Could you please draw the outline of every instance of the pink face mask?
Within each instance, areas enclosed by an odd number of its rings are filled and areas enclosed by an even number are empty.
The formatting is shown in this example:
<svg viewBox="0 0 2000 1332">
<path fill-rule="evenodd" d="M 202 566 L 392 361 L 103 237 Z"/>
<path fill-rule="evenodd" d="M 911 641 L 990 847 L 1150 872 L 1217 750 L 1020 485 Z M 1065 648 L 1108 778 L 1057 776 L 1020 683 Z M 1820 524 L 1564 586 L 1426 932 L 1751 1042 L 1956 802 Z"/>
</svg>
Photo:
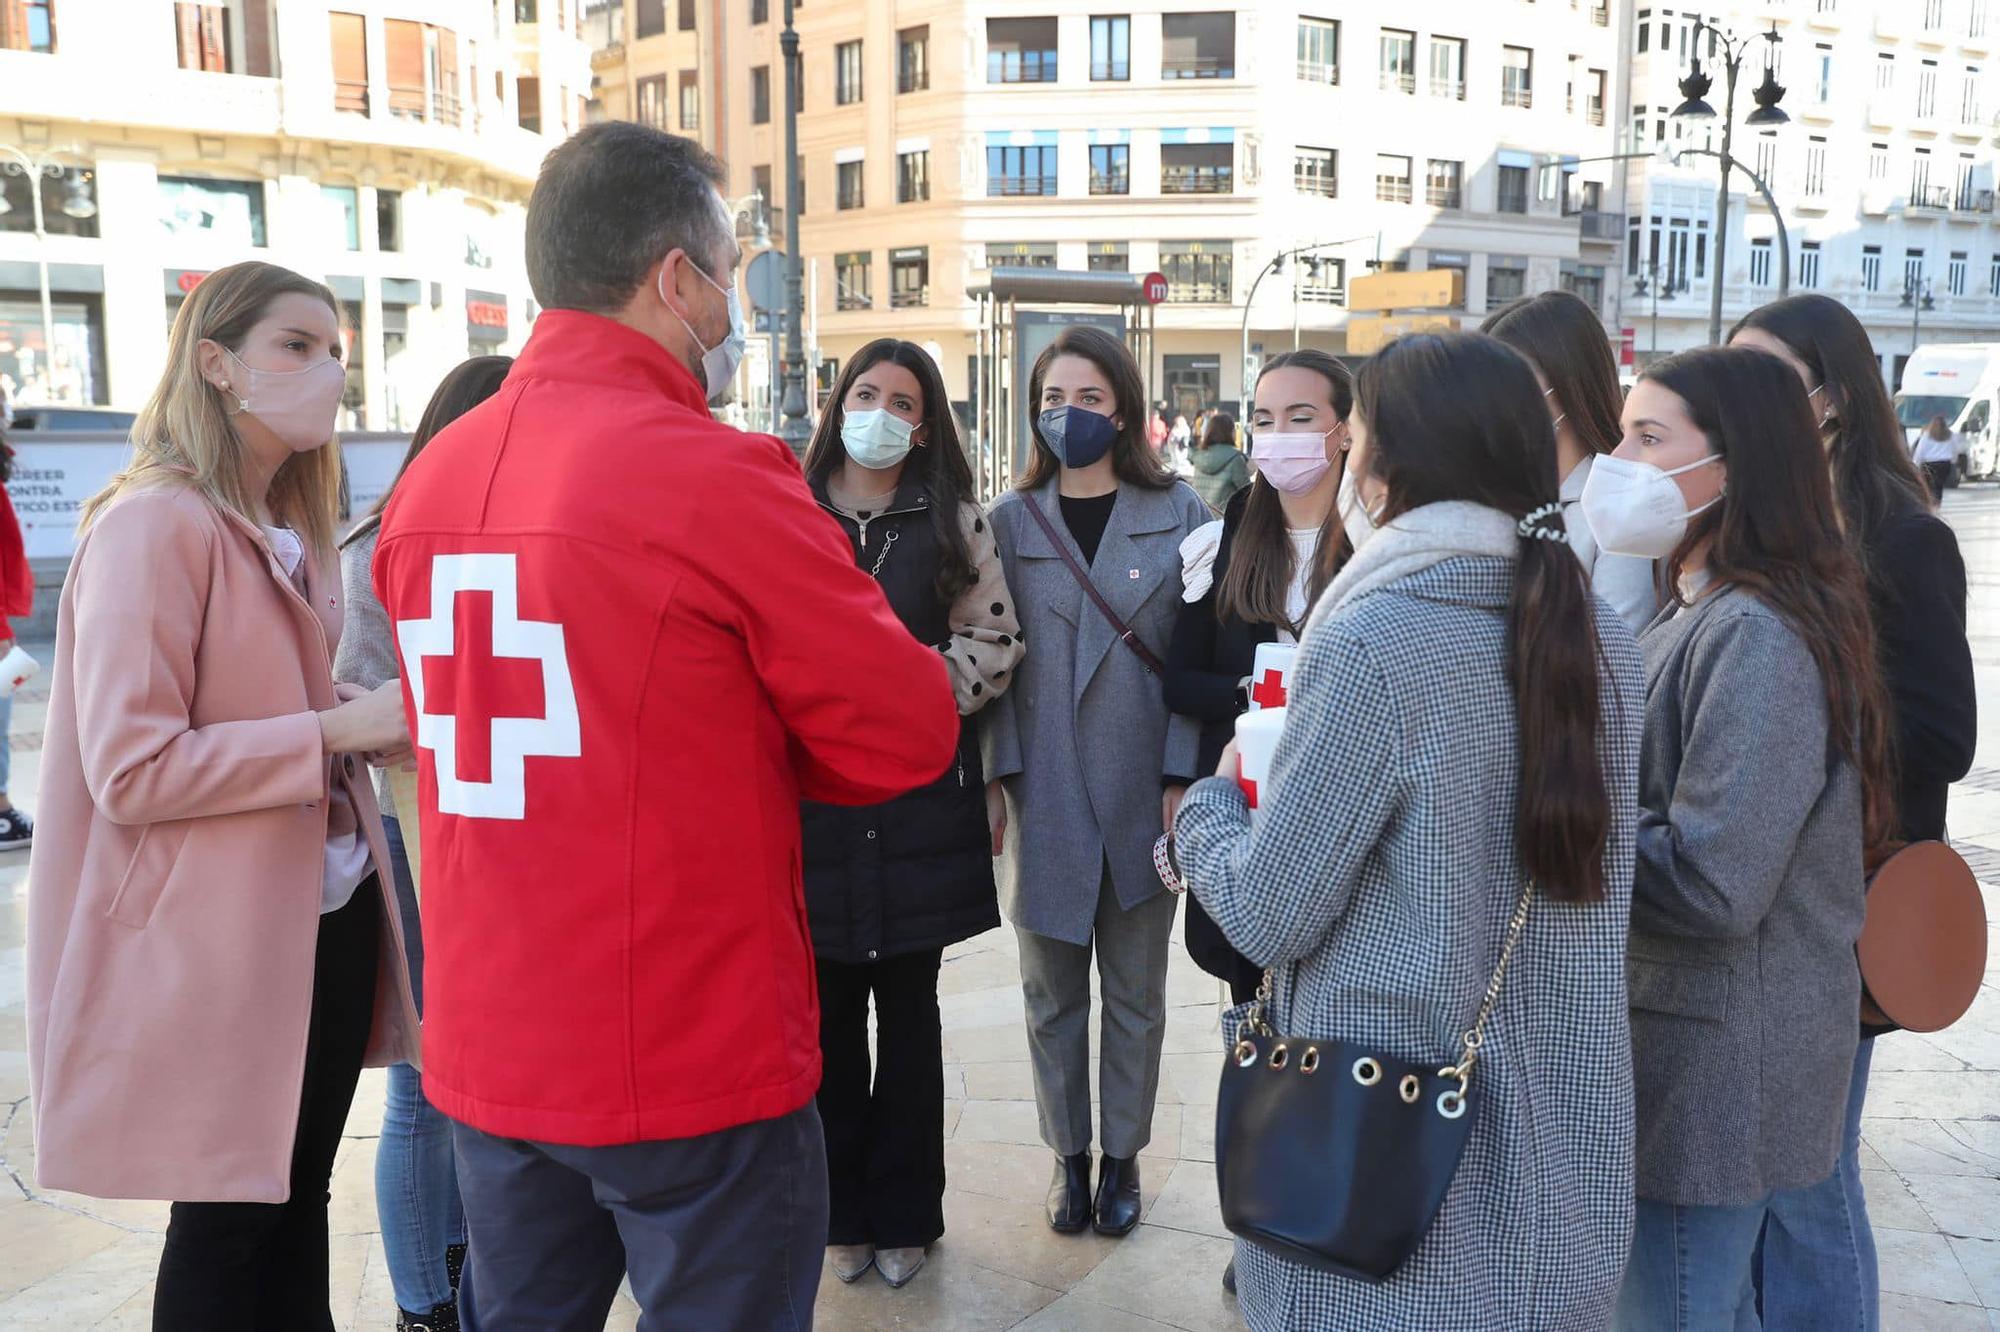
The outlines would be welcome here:
<svg viewBox="0 0 2000 1332">
<path fill-rule="evenodd" d="M 1253 450 L 1259 473 L 1279 492 L 1295 495 L 1306 493 L 1320 483 L 1332 466 L 1326 452 L 1326 439 L 1337 427 L 1324 432 L 1259 432 L 1253 436 Z"/>
<path fill-rule="evenodd" d="M 234 352 L 228 352 L 248 377 L 247 391 L 238 397 L 238 410 L 254 417 L 295 452 L 307 452 L 329 442 L 334 433 L 337 414 L 346 383 L 346 372 L 341 363 L 331 358 L 300 370 L 285 372 L 267 371 L 246 365 Z"/>
</svg>

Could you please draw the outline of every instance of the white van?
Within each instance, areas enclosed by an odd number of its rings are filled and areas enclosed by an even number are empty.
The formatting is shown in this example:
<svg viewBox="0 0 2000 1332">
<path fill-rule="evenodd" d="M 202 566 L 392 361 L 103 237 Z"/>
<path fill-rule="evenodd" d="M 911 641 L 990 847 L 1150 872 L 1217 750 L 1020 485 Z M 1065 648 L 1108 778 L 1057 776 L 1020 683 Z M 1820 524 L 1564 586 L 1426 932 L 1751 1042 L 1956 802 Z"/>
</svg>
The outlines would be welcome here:
<svg viewBox="0 0 2000 1332">
<path fill-rule="evenodd" d="M 1894 404 L 1908 444 L 1914 447 L 1916 437 L 1939 414 L 1964 437 L 1966 452 L 1961 467 L 1964 476 L 1977 479 L 2000 475 L 2000 343 L 1953 343 L 1917 347 L 1905 367 Z"/>
</svg>

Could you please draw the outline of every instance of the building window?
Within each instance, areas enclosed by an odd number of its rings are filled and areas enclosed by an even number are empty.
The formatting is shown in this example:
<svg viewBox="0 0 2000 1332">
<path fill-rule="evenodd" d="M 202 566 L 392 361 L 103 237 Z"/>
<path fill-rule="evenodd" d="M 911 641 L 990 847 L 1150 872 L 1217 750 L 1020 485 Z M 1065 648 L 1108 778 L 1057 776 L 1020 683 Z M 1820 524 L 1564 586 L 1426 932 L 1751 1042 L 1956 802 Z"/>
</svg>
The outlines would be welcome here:
<svg viewBox="0 0 2000 1332">
<path fill-rule="evenodd" d="M 1810 136 L 1806 153 L 1804 182 L 1807 197 L 1819 197 L 1824 195 L 1826 187 L 1826 140 L 1824 136 Z"/>
<path fill-rule="evenodd" d="M 1606 123 L 1607 71 L 1592 69 L 1587 71 L 1586 100 L 1586 120 L 1591 126 L 1602 126 Z"/>
<path fill-rule="evenodd" d="M 1878 52 L 1875 86 L 1878 93 L 1892 92 L 1895 82 L 1895 55 L 1891 52 Z"/>
<path fill-rule="evenodd" d="M 1862 282 L 1864 290 L 1868 292 L 1876 292 L 1880 290 L 1881 282 L 1881 247 L 1877 245 L 1864 245 L 1862 259 Z"/>
<path fill-rule="evenodd" d="M 397 117 L 456 125 L 459 121 L 458 40 L 453 32 L 417 22 L 389 19 L 384 21 L 385 60 L 390 112 Z"/>
<path fill-rule="evenodd" d="M 750 0 L 750 25 L 757 26 L 769 23 L 769 0 Z"/>
<path fill-rule="evenodd" d="M 48 234 L 93 238 L 100 236 L 94 169 L 79 166 L 66 169 L 58 178 L 41 178 L 44 229 Z M 29 178 L 10 171 L 0 171 L 0 232 L 32 233 L 35 220 Z"/>
<path fill-rule="evenodd" d="M 932 196 L 929 169 L 929 149 L 898 153 L 898 203 L 928 202 Z"/>
<path fill-rule="evenodd" d="M 836 209 L 841 210 L 859 209 L 865 206 L 865 162 L 856 161 L 838 163 L 836 167 L 837 189 Z"/>
<path fill-rule="evenodd" d="M 1490 256 L 1488 261 L 1486 302 L 1489 310 L 1525 295 L 1526 273 L 1526 260 L 1519 257 Z"/>
<path fill-rule="evenodd" d="M 1096 81 L 1127 81 L 1130 77 L 1130 16 L 1095 16 L 1090 19 L 1091 49 L 1091 80 Z"/>
<path fill-rule="evenodd" d="M 1057 193 L 1057 149 L 1055 145 L 1031 145 L 1027 146 L 988 146 L 987 151 L 987 197 L 1050 196 Z"/>
<path fill-rule="evenodd" d="M 1978 38 L 1986 35 L 1987 19 L 1987 0 L 1969 0 L 1968 27 L 1968 36 Z"/>
<path fill-rule="evenodd" d="M 1637 15 L 1636 54 L 1644 54 L 1649 51 L 1652 27 L 1652 10 L 1642 8 Z"/>
<path fill-rule="evenodd" d="M 1924 28 L 1928 31 L 1937 31 L 1943 29 L 1945 4 L 1943 0 L 1925 0 L 1924 17 Z"/>
<path fill-rule="evenodd" d="M 1996 253 L 1991 257 L 1989 273 L 1989 295 L 2000 298 L 2000 253 Z"/>
<path fill-rule="evenodd" d="M 0 48 L 52 55 L 55 51 L 54 0 L 0 0 Z"/>
<path fill-rule="evenodd" d="M 750 116 L 752 125 L 769 125 L 771 117 L 771 82 L 769 65 L 752 67 L 750 74 Z"/>
<path fill-rule="evenodd" d="M 666 29 L 664 0 L 636 0 L 636 11 L 634 21 L 634 39 L 643 39 L 664 33 Z"/>
<path fill-rule="evenodd" d="M 539 78 L 535 76 L 518 76 L 516 80 L 517 122 L 521 128 L 539 134 L 541 127 L 541 104 Z"/>
<path fill-rule="evenodd" d="M 1968 256 L 1967 252 L 1952 252 L 1949 257 L 1947 275 L 1947 292 L 1953 296 L 1964 296 L 1966 292 L 1966 283 Z"/>
<path fill-rule="evenodd" d="M 1463 161 L 1429 159 L 1427 173 L 1426 202 L 1432 207 L 1454 210 L 1462 208 Z"/>
<path fill-rule="evenodd" d="M 682 70 L 678 76 L 679 121 L 681 129 L 690 134 L 698 132 L 700 125 L 699 73 L 694 70 Z"/>
<path fill-rule="evenodd" d="M 1532 106 L 1533 52 L 1529 48 L 1506 46 L 1503 50 L 1502 89 L 1502 106 L 1528 108 Z"/>
<path fill-rule="evenodd" d="M 167 235 L 177 238 L 199 237 L 219 242 L 224 246 L 261 248 L 266 245 L 265 192 L 261 182 L 163 176 L 158 178 L 161 224 Z"/>
<path fill-rule="evenodd" d="M 1466 40 L 1458 38 L 1433 36 L 1430 41 L 1430 91 L 1433 96 L 1462 102 L 1466 97 Z"/>
<path fill-rule="evenodd" d="M 858 40 L 837 44 L 835 52 L 836 67 L 835 100 L 837 105 L 850 105 L 862 100 L 864 87 L 863 76 L 863 42 Z"/>
<path fill-rule="evenodd" d="M 1338 196 L 1338 155 L 1336 149 L 1300 146 L 1296 149 L 1294 177 L 1295 190 L 1299 193 L 1334 198 Z"/>
<path fill-rule="evenodd" d="M 1057 266 L 1057 246 L 1051 242 L 987 242 L 984 248 L 987 269 L 1005 267 L 1054 270 Z"/>
<path fill-rule="evenodd" d="M 762 201 L 762 205 L 768 214 L 773 209 L 775 201 L 772 182 L 772 167 L 768 165 L 757 165 L 752 168 L 752 183 L 753 193 Z M 770 220 L 773 230 L 777 229 L 776 218 Z"/>
<path fill-rule="evenodd" d="M 1297 39 L 1297 77 L 1302 81 L 1332 85 L 1338 85 L 1339 23 L 1334 20 L 1303 16 L 1298 20 Z"/>
<path fill-rule="evenodd" d="M 1229 79 L 1234 77 L 1236 15 L 1233 10 L 1216 12 L 1168 14 L 1162 16 L 1163 52 L 1162 79 Z"/>
<path fill-rule="evenodd" d="M 1870 144 L 1867 172 L 1867 179 L 1872 182 L 1886 180 L 1889 175 L 1889 147 L 1887 143 L 1876 142 Z"/>
<path fill-rule="evenodd" d="M 1128 195 L 1130 191 L 1129 146 L 1125 144 L 1099 144 L 1090 146 L 1090 192 L 1094 195 Z"/>
<path fill-rule="evenodd" d="M 927 247 L 912 247 L 891 251 L 891 309 L 924 307 L 928 305 L 929 264 Z"/>
<path fill-rule="evenodd" d="M 1090 272 L 1130 272 L 1130 247 L 1127 241 L 1095 242 L 1090 245 L 1087 263 Z"/>
<path fill-rule="evenodd" d="M 1345 260 L 1333 257 L 1306 255 L 1300 256 L 1294 269 L 1294 292 L 1297 300 L 1307 303 L 1338 305 L 1345 303 Z"/>
<path fill-rule="evenodd" d="M 1832 51 L 1828 44 L 1822 43 L 1816 45 L 1816 70 L 1814 90 L 1814 97 L 1816 102 L 1823 105 L 1830 101 L 1831 89 Z"/>
<path fill-rule="evenodd" d="M 638 80 L 636 90 L 637 121 L 643 125 L 662 131 L 669 130 L 667 103 L 668 83 L 666 75 L 651 75 Z"/>
<path fill-rule="evenodd" d="M 1930 207 L 1936 203 L 1931 193 L 1930 179 L 1931 155 L 1929 149 L 1920 147 L 1914 150 L 1910 188 L 1910 204 L 1916 207 Z"/>
<path fill-rule="evenodd" d="M 1905 290 L 1913 290 L 1922 284 L 1925 274 L 1925 250 L 1918 248 L 1906 249 L 1904 282 Z"/>
<path fill-rule="evenodd" d="M 1936 60 L 1923 60 L 1919 69 L 1915 114 L 1919 120 L 1934 119 L 1936 112 L 1938 66 Z"/>
<path fill-rule="evenodd" d="M 1227 241 L 1162 242 L 1160 270 L 1169 282 L 1168 302 L 1173 303 L 1226 304 L 1232 299 L 1232 244 Z"/>
<path fill-rule="evenodd" d="M 1166 194 L 1228 194 L 1233 192 L 1233 143 L 1209 144 L 1164 144 L 1161 149 L 1161 193 Z"/>
<path fill-rule="evenodd" d="M 1052 17 L 1040 18 L 993 18 L 987 20 L 987 83 L 1027 83 L 1054 82 L 1057 77 L 1057 20 Z"/>
<path fill-rule="evenodd" d="M 1756 173 L 1768 186 L 1774 181 L 1778 163 L 1778 150 L 1779 146 L 1775 130 L 1760 131 L 1756 144 Z"/>
<path fill-rule="evenodd" d="M 233 68 L 230 33 L 229 11 L 225 5 L 192 3 L 183 0 L 174 7 L 179 68 L 228 74 Z"/>
<path fill-rule="evenodd" d="M 1377 161 L 1376 197 L 1380 201 L 1399 203 L 1412 203 L 1412 157 L 1378 154 Z"/>
<path fill-rule="evenodd" d="M 848 252 L 835 255 L 836 309 L 842 311 L 872 309 L 872 252 Z"/>
<path fill-rule="evenodd" d="M 378 249 L 384 252 L 399 252 L 402 248 L 402 226 L 401 191 L 377 188 L 376 223 Z"/>
<path fill-rule="evenodd" d="M 1801 244 L 1798 262 L 1797 283 L 1800 288 L 1809 290 L 1818 288 L 1820 279 L 1820 241 L 1806 241 Z"/>
<path fill-rule="evenodd" d="M 928 90 L 930 85 L 928 52 L 929 30 L 927 25 L 902 30 L 898 35 L 898 93 L 905 94 Z"/>
<path fill-rule="evenodd" d="M 1595 310 L 1601 310 L 1603 304 L 1606 270 L 1602 265 L 1580 265 L 1564 260 L 1562 274 L 1562 287 L 1586 302 Z"/>
<path fill-rule="evenodd" d="M 321 185 L 321 192 L 324 226 L 324 241 L 330 248 L 358 251 L 361 247 L 358 188 L 352 186 Z"/>
<path fill-rule="evenodd" d="M 366 27 L 363 15 L 331 11 L 330 16 L 330 46 L 335 110 L 366 115 L 370 110 Z"/>
<path fill-rule="evenodd" d="M 1772 241 L 1768 238 L 1753 238 L 1750 243 L 1750 254 L 1749 277 L 1750 283 L 1755 286 L 1770 286 L 1772 281 Z"/>
<path fill-rule="evenodd" d="M 1498 168 L 1497 210 L 1504 213 L 1525 214 L 1528 210 L 1530 168 L 1523 166 L 1503 166 Z"/>
<path fill-rule="evenodd" d="M 1383 90 L 1413 94 L 1415 90 L 1415 32 L 1383 28 L 1379 38 L 1379 85 Z"/>
<path fill-rule="evenodd" d="M 697 7 L 696 0 L 679 0 L 677 20 L 677 27 L 679 31 L 695 31 L 697 27 Z"/>
<path fill-rule="evenodd" d="M 1981 124 L 1980 70 L 1976 67 L 1967 67 L 1962 78 L 1961 123 L 1970 126 Z"/>
</svg>

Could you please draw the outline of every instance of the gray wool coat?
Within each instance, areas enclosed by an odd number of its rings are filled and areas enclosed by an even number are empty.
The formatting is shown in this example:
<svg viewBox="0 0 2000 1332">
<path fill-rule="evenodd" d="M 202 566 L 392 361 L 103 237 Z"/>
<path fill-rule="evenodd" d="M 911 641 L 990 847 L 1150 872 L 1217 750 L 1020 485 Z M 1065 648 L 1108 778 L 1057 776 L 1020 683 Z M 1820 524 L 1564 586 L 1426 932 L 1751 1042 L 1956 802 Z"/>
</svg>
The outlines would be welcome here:
<svg viewBox="0 0 2000 1332">
<path fill-rule="evenodd" d="M 1784 620 L 1750 593 L 1731 588 L 1656 620 L 1642 636 L 1647 692 L 1637 857 L 1628 963 L 1637 1111 L 1637 1194 L 1642 1199 L 1688 1205 L 1749 1205 L 1768 1192 L 1817 1184 L 1835 1168 L 1858 1035 L 1859 976 L 1854 949 L 1864 916 L 1863 801 L 1859 773 L 1831 741 L 1822 678 L 1806 644 Z"/>
<path fill-rule="evenodd" d="M 999 903 L 1010 922 L 1034 933 L 1080 945 L 1089 942 L 1105 863 L 1121 907 L 1129 909 L 1164 891 L 1150 853 L 1161 832 L 1161 777 L 1196 777 L 1199 724 L 1168 712 L 1161 685 L 1089 600 L 1025 506 L 1040 504 L 1062 542 L 1082 561 L 1061 515 L 1055 481 L 1033 492 L 1012 492 L 995 501 L 990 514 L 1008 585 L 1016 599 L 1025 653 L 1012 688 L 981 713 L 982 757 L 987 778 L 1002 780 L 1007 796 L 1006 856 L 1000 864 Z M 1190 487 L 1180 482 L 1158 492 L 1123 483 L 1090 572 L 1099 591 L 1150 650 L 1164 657 L 1181 601 L 1180 542 L 1213 515 Z"/>
</svg>

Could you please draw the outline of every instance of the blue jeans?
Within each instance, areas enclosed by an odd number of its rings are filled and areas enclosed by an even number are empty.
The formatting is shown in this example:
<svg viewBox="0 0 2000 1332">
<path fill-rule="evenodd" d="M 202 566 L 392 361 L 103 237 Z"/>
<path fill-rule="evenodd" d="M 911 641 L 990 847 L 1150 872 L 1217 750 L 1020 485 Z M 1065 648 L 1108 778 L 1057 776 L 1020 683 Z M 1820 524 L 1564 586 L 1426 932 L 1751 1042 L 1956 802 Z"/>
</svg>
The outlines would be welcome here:
<svg viewBox="0 0 2000 1332">
<path fill-rule="evenodd" d="M 1755 1332 L 1759 1327 L 1752 1276 L 1753 1260 L 1769 1208 L 1768 1198 L 1746 1206 L 1683 1206 L 1640 1199 L 1637 1203 L 1632 1251 L 1618 1299 L 1613 1326 L 1623 1332 Z"/>
<path fill-rule="evenodd" d="M 458 1189 L 450 1121 L 429 1104 L 422 1091 L 420 1073 L 406 1063 L 390 1067 L 383 1125 L 376 1161 L 376 1195 L 387 1263 L 398 1306 L 412 1313 L 426 1313 L 454 1298 L 446 1270 L 446 1248 L 465 1242 L 466 1227 Z M 423 955 L 418 907 L 397 819 L 383 818 L 394 873 L 395 895 L 404 932 L 413 990 L 421 1012 Z"/>
<path fill-rule="evenodd" d="M 1764 1319 L 1774 1327 L 1876 1332 L 1879 1325 L 1879 1280 L 1876 1249 L 1864 1197 L 1859 1160 L 1860 1131 L 1874 1042 L 1864 1037 L 1857 1050 L 1848 1099 L 1842 1152 L 1834 1173 L 1817 1186 L 1775 1194 L 1766 1225 L 1757 1277 Z"/>
</svg>

